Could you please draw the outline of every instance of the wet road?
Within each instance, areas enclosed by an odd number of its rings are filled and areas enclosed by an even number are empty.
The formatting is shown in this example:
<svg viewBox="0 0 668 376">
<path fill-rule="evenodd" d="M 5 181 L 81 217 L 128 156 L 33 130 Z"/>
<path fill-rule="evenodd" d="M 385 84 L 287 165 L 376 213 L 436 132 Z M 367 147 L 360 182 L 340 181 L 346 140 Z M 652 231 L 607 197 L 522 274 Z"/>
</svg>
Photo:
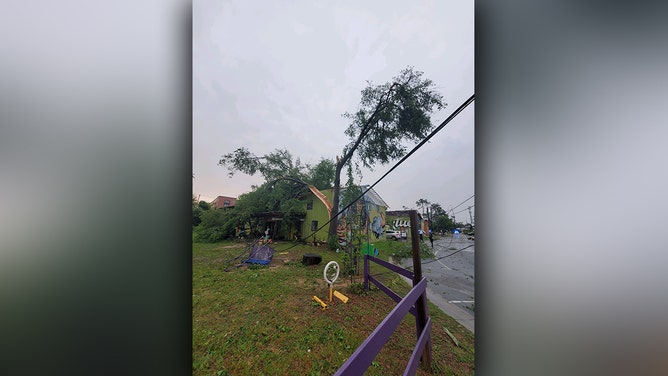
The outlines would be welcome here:
<svg viewBox="0 0 668 376">
<path fill-rule="evenodd" d="M 470 330 L 474 332 L 474 306 L 475 300 L 474 275 L 474 242 L 470 240 L 464 235 L 457 235 L 453 236 L 444 236 L 434 241 L 435 259 L 424 259 L 422 263 L 422 274 L 428 281 L 427 295 L 429 300 Z M 403 259 L 400 264 L 403 267 L 412 269 L 412 259 Z"/>
</svg>

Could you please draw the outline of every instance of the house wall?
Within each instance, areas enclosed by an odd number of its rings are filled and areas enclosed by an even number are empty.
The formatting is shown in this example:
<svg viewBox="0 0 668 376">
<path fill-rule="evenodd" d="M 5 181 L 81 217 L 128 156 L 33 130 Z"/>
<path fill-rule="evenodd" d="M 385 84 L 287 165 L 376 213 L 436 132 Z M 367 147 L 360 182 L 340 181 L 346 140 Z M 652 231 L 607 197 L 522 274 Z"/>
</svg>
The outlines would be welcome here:
<svg viewBox="0 0 668 376">
<path fill-rule="evenodd" d="M 313 204 L 312 209 L 308 209 L 307 204 L 304 206 L 306 214 L 301 227 L 301 237 L 307 241 L 313 241 L 314 237 L 312 229 L 312 225 L 313 221 L 317 221 L 317 226 L 318 228 L 324 225 L 329 219 L 329 214 L 325 206 L 316 196 L 309 192 L 309 200 L 312 200 Z M 328 230 L 328 226 L 325 227 L 315 233 L 315 240 L 325 242 L 327 241 Z M 331 203 L 333 196 L 332 189 L 320 190 L 327 198 Z"/>
<path fill-rule="evenodd" d="M 411 239 L 410 218 L 408 212 L 400 211 L 398 215 L 396 212 L 389 212 L 387 219 L 387 229 L 395 229 L 394 224 L 395 220 L 399 220 L 402 224 L 406 224 L 406 226 L 397 226 L 396 229 L 401 231 L 405 231 L 407 235 L 407 239 Z M 418 212 L 418 217 L 417 221 L 418 225 L 418 229 L 422 229 L 428 235 L 428 221 L 421 218 L 421 216 Z"/>
<path fill-rule="evenodd" d="M 367 227 L 369 230 L 369 236 L 371 241 L 378 239 L 384 239 L 384 232 L 387 227 L 386 218 L 386 212 L 387 208 L 385 206 L 377 205 L 367 200 L 362 204 L 357 207 L 348 209 L 356 210 L 358 215 L 362 215 L 366 221 L 359 230 L 361 234 L 367 235 Z M 314 195 L 309 193 L 310 197 L 313 201 L 313 208 L 309 209 L 305 206 L 306 215 L 301 230 L 302 237 L 307 241 L 313 241 L 312 228 L 313 221 L 317 221 L 318 229 L 329 220 L 329 214 L 324 204 Z M 326 226 L 315 234 L 315 240 L 325 242 L 327 241 L 329 226 Z M 344 240 L 346 233 L 344 226 L 346 223 L 346 212 L 340 218 L 341 222 L 338 233 L 340 240 Z M 333 197 L 333 193 L 332 189 L 320 190 L 327 198 L 331 202 Z"/>
<path fill-rule="evenodd" d="M 233 197 L 223 196 L 219 196 L 211 202 L 212 207 L 216 209 L 220 208 L 229 207 L 234 207 L 236 204 L 237 198 Z M 224 205 L 226 201 L 229 201 L 228 205 Z"/>
<path fill-rule="evenodd" d="M 367 227 L 369 232 L 368 234 L 372 242 L 373 241 L 379 239 L 384 239 L 384 232 L 386 228 L 388 228 L 386 220 L 386 212 L 387 208 L 383 206 L 378 205 L 371 203 L 366 203 L 367 217 Z M 366 228 L 361 232 L 366 235 Z"/>
<path fill-rule="evenodd" d="M 387 226 L 386 219 L 386 213 L 387 207 L 378 203 L 382 200 L 373 200 L 370 194 L 365 196 L 364 200 L 360 200 L 356 205 L 349 208 L 343 213 L 340 222 L 338 232 L 339 242 L 350 240 L 351 230 L 356 230 L 370 242 L 380 239 L 384 239 L 384 231 Z M 353 217 L 349 222 L 349 217 Z"/>
</svg>

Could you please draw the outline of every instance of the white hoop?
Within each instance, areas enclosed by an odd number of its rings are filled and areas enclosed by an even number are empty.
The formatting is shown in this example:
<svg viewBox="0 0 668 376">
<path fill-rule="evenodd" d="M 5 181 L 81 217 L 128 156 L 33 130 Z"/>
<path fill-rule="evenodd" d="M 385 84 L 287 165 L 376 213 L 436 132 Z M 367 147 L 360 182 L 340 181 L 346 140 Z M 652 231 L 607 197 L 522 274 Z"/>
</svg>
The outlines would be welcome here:
<svg viewBox="0 0 668 376">
<path fill-rule="evenodd" d="M 334 261 L 330 261 L 325 267 L 323 275 L 325 280 L 330 286 L 335 282 L 339 275 L 339 267 L 338 263 Z M 333 279 L 330 281 L 327 276 L 327 272 L 330 267 L 334 267 L 336 273 Z"/>
</svg>

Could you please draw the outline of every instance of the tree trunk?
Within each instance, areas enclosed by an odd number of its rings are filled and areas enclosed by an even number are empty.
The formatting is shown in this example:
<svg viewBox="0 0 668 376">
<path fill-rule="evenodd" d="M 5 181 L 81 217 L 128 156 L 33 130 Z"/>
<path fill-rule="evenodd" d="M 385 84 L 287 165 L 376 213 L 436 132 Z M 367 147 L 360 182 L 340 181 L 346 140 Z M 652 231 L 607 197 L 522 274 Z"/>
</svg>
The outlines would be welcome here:
<svg viewBox="0 0 668 376">
<path fill-rule="evenodd" d="M 330 216 L 330 222 L 328 234 L 328 240 L 337 239 L 337 232 L 338 220 L 334 217 L 339 210 L 340 177 L 341 171 L 344 165 L 349 161 L 353 154 L 357 149 L 362 140 L 365 138 L 372 127 L 372 123 L 375 119 L 380 110 L 386 106 L 388 102 L 388 97 L 395 87 L 400 85 L 394 82 L 385 94 L 385 98 L 381 97 L 373 113 L 364 123 L 361 127 L 359 136 L 355 142 L 339 160 L 337 155 L 336 162 L 336 167 L 332 201 L 333 207 L 332 212 L 332 216 Z"/>
</svg>

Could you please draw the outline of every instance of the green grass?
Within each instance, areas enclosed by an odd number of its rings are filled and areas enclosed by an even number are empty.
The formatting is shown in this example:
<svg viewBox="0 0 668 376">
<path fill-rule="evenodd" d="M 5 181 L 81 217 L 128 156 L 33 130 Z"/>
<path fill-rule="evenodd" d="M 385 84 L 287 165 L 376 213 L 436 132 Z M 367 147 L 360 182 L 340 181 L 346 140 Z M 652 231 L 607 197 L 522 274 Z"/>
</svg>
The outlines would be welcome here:
<svg viewBox="0 0 668 376">
<path fill-rule="evenodd" d="M 348 278 L 340 275 L 333 287 L 351 298 L 346 305 L 335 299 L 325 311 L 312 299 L 314 295 L 327 302 L 329 298 L 327 286 L 323 278 L 323 266 L 332 259 L 342 265 L 344 254 L 331 251 L 323 247 L 299 246 L 283 252 L 290 244 L 277 244 L 272 265 L 235 268 L 225 271 L 231 264 L 224 262 L 240 254 L 243 249 L 243 243 L 223 242 L 214 244 L 193 244 L 192 339 L 193 375 L 332 375 L 393 308 L 396 303 L 375 287 L 369 292 L 360 291 L 359 284 L 362 280 L 363 264 L 360 260 L 360 276 L 355 276 L 353 286 Z M 431 373 L 421 367 L 417 370 L 419 375 L 436 374 L 468 375 L 474 372 L 474 336 L 454 320 L 430 304 L 429 311 L 432 318 L 433 364 Z M 403 372 L 416 341 L 414 317 L 409 313 L 367 372 L 368 375 L 389 375 Z M 402 297 L 411 287 L 393 272 L 378 276 Z M 321 254 L 323 258 L 321 265 L 307 266 L 301 265 L 301 255 L 314 252 Z M 459 339 L 460 347 L 455 346 L 445 332 L 445 326 Z M 373 242 L 381 251 L 379 256 L 386 259 L 383 242 Z M 373 264 L 372 273 L 382 273 L 388 270 Z"/>
</svg>

